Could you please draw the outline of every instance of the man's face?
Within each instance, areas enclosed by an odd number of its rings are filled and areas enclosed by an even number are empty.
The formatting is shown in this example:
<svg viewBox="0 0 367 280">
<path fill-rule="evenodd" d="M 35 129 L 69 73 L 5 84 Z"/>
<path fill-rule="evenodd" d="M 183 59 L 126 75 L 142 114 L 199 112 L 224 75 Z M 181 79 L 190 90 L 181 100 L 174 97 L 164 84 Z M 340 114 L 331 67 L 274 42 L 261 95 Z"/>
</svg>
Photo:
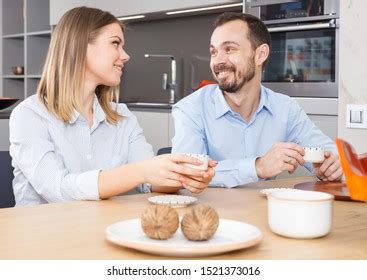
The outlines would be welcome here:
<svg viewBox="0 0 367 280">
<path fill-rule="evenodd" d="M 227 92 L 232 93 L 236 92 L 244 86 L 245 84 L 253 79 L 255 75 L 255 62 L 254 60 L 255 54 L 247 37 L 248 28 L 246 23 L 245 23 L 240 20 L 235 20 L 218 27 L 214 31 L 211 38 L 210 47 L 210 52 L 211 56 L 210 65 L 214 79 L 218 82 L 220 89 Z"/>
</svg>

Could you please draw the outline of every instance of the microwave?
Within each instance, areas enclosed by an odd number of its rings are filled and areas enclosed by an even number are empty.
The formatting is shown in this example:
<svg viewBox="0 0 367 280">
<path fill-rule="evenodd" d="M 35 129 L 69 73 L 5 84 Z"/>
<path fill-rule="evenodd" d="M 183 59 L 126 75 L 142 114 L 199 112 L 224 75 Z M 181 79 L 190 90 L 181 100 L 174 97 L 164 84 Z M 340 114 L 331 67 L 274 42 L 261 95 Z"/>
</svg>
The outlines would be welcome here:
<svg viewBox="0 0 367 280">
<path fill-rule="evenodd" d="M 338 0 L 246 0 L 245 5 L 245 12 L 259 17 L 266 25 L 271 36 L 271 51 L 262 78 L 262 83 L 273 90 L 294 97 L 325 97 L 333 98 L 338 97 L 338 72 L 339 42 L 339 17 L 340 13 Z"/>
</svg>

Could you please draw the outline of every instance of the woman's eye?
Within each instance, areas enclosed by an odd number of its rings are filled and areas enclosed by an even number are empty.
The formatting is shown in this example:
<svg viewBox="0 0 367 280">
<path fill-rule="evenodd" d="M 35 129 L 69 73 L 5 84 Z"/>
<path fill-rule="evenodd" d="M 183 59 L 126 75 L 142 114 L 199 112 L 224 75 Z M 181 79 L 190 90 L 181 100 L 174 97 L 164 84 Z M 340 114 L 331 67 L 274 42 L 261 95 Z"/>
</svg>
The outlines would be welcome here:
<svg viewBox="0 0 367 280">
<path fill-rule="evenodd" d="M 118 47 L 119 46 L 119 42 L 116 41 L 112 42 L 112 43 L 114 47 Z"/>
</svg>

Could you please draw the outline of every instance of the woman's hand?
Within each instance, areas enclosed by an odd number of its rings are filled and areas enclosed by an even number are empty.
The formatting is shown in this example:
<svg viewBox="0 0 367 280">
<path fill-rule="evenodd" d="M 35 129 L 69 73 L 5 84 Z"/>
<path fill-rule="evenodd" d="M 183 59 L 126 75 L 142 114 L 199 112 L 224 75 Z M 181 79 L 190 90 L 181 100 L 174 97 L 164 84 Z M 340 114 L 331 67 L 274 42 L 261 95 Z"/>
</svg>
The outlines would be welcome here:
<svg viewBox="0 0 367 280">
<path fill-rule="evenodd" d="M 186 163 L 194 165 L 202 165 L 201 161 L 195 158 L 180 154 L 165 154 L 140 162 L 141 169 L 145 182 L 152 184 L 153 186 L 170 187 L 184 187 L 190 191 L 196 193 L 202 192 L 208 185 L 215 173 L 214 168 L 217 163 L 211 160 L 209 162 L 209 167 L 207 171 L 197 170 L 183 165 L 182 163 Z"/>
<path fill-rule="evenodd" d="M 215 174 L 215 168 L 217 164 L 217 162 L 212 160 L 209 160 L 208 165 L 208 170 L 204 172 L 202 176 L 200 177 L 181 176 L 180 179 L 181 182 L 183 187 L 194 193 L 200 193 L 205 189 L 206 189 L 211 181 Z"/>
</svg>

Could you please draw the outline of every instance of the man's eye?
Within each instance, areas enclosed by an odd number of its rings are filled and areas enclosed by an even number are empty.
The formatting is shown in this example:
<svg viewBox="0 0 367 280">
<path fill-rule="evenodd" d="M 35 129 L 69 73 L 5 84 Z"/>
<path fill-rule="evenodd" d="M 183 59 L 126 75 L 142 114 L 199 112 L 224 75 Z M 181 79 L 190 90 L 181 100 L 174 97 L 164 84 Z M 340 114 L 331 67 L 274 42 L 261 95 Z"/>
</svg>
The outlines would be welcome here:
<svg viewBox="0 0 367 280">
<path fill-rule="evenodd" d="M 235 51 L 234 50 L 234 48 L 230 47 L 228 47 L 224 50 L 228 53 Z"/>
<path fill-rule="evenodd" d="M 212 56 L 216 55 L 216 51 L 214 50 L 210 50 L 210 55 Z"/>
</svg>

